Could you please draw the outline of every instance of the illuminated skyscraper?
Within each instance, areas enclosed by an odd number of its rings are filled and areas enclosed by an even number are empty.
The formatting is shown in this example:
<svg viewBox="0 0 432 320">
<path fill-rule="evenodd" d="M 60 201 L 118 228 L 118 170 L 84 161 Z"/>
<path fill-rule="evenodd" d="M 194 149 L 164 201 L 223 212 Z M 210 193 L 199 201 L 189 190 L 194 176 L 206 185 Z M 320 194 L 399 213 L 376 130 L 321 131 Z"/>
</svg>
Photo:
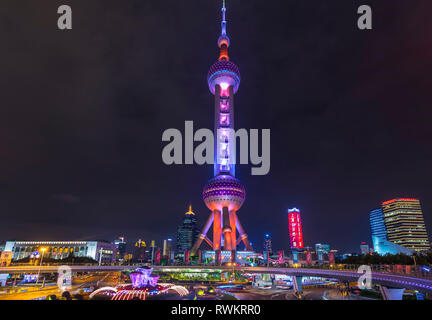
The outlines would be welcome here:
<svg viewBox="0 0 432 320">
<path fill-rule="evenodd" d="M 383 213 L 381 208 L 377 209 L 375 209 L 371 211 L 370 212 L 370 224 L 372 237 L 376 237 L 383 240 L 387 240 L 387 233 L 384 221 Z"/>
<path fill-rule="evenodd" d="M 270 235 L 271 234 L 265 234 L 264 239 L 263 251 L 267 251 L 269 255 L 272 255 L 272 239 Z"/>
<path fill-rule="evenodd" d="M 135 243 L 133 250 L 133 260 L 136 262 L 142 263 L 147 262 L 150 256 L 150 252 L 147 248 L 145 241 L 144 241 L 140 239 Z"/>
<path fill-rule="evenodd" d="M 291 248 L 294 249 L 302 249 L 303 247 L 303 239 L 301 223 L 300 213 L 299 209 L 295 208 L 291 208 L 293 209 L 288 209 L 289 232 L 290 236 L 290 240 Z"/>
<path fill-rule="evenodd" d="M 126 243 L 124 237 L 120 237 L 112 242 L 115 244 L 117 250 L 116 251 L 116 260 L 121 260 L 123 259 L 126 252 Z"/>
<path fill-rule="evenodd" d="M 190 205 L 188 210 L 185 214 L 184 218 L 181 225 L 179 225 L 177 232 L 177 236 L 176 243 L 177 253 L 183 253 L 187 250 L 191 250 L 192 246 L 197 239 L 199 234 L 199 229 L 197 229 L 197 219 L 195 214 L 192 210 L 192 206 Z"/>
<path fill-rule="evenodd" d="M 391 242 L 412 250 L 417 251 L 429 250 L 430 246 L 421 208 L 420 201 L 417 199 L 405 198 L 397 198 L 382 203 L 382 209 L 387 235 L 387 239 Z"/>
<path fill-rule="evenodd" d="M 238 67 L 229 60 L 228 51 L 230 40 L 226 32 L 226 21 L 225 16 L 226 12 L 225 1 L 223 1 L 222 12 L 221 34 L 218 40 L 218 45 L 220 49 L 219 59 L 210 68 L 207 78 L 208 85 L 211 92 L 215 97 L 215 107 L 214 111 L 215 119 L 214 127 L 215 145 L 214 178 L 208 182 L 203 191 L 203 199 L 208 208 L 212 211 L 199 237 L 192 250 L 192 255 L 196 252 L 204 239 L 214 250 L 235 250 L 242 240 L 248 252 L 252 250 L 248 237 L 238 219 L 237 212 L 245 200 L 245 189 L 241 182 L 235 178 L 235 138 L 232 133 L 234 128 L 234 95 L 238 90 L 240 82 L 240 73 Z M 213 223 L 213 242 L 208 238 L 207 233 Z"/>
<path fill-rule="evenodd" d="M 366 255 L 369 254 L 369 246 L 366 242 L 362 242 L 360 245 L 360 252 L 362 255 Z"/>
<path fill-rule="evenodd" d="M 172 250 L 172 239 L 166 239 L 164 240 L 163 241 L 163 246 L 162 255 L 165 256 L 169 256 L 169 255 Z"/>
</svg>

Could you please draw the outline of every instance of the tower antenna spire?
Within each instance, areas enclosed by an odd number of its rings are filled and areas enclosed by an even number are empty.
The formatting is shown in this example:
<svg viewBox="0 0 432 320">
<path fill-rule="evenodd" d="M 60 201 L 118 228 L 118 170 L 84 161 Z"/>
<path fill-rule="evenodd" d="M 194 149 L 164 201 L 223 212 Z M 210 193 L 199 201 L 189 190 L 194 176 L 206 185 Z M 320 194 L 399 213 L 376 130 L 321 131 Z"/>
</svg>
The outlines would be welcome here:
<svg viewBox="0 0 432 320">
<path fill-rule="evenodd" d="M 222 13 L 222 28 L 221 33 L 222 35 L 226 35 L 226 5 L 225 0 L 223 0 Z"/>
<path fill-rule="evenodd" d="M 220 49 L 219 61 L 220 60 L 229 60 L 228 53 L 228 49 L 230 42 L 229 38 L 226 32 L 226 23 L 227 25 L 226 16 L 226 5 L 225 0 L 223 0 L 222 7 L 221 11 L 222 11 L 221 33 L 221 34 L 218 39 L 218 45 Z"/>
</svg>

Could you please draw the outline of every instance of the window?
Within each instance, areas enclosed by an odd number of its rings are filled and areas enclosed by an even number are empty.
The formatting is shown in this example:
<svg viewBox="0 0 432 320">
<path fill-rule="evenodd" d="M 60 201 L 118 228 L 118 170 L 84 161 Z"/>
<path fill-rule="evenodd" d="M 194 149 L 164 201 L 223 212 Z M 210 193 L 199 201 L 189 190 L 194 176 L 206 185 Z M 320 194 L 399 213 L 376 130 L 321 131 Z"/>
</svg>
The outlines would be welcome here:
<svg viewBox="0 0 432 320">
<path fill-rule="evenodd" d="M 220 125 L 224 126 L 228 126 L 230 124 L 229 119 L 229 114 L 225 114 L 221 113 L 220 116 Z"/>
<path fill-rule="evenodd" d="M 221 99 L 220 104 L 220 110 L 223 111 L 228 111 L 229 109 L 229 100 L 227 99 Z"/>
</svg>

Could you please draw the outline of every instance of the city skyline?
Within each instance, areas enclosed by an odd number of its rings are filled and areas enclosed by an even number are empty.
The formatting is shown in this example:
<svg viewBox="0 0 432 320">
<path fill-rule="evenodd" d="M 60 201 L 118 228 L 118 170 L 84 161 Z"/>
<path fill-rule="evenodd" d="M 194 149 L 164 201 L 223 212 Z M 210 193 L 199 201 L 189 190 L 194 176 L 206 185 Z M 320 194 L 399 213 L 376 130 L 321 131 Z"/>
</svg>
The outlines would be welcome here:
<svg viewBox="0 0 432 320">
<path fill-rule="evenodd" d="M 76 10 L 93 17 L 94 21 L 78 20 L 70 34 L 56 32 L 46 25 L 44 17 L 32 16 L 33 10 L 12 3 L 5 14 L 14 22 L 19 16 L 27 27 L 23 32 L 12 28 L 0 33 L 12 45 L 1 55 L 6 62 L 4 90 L 0 169 L 2 179 L 0 201 L 0 240 L 34 240 L 67 239 L 74 240 L 115 239 L 120 234 L 129 239 L 161 240 L 174 235 L 185 206 L 192 203 L 201 227 L 209 213 L 200 197 L 204 177 L 211 177 L 212 166 L 164 166 L 160 158 L 161 134 L 165 128 L 181 127 L 185 120 L 193 120 L 198 127 L 212 128 L 211 113 L 213 101 L 206 88 L 205 73 L 218 51 L 213 42 L 219 33 L 220 2 L 192 2 L 187 6 L 173 1 L 149 4 L 136 2 L 123 8 L 114 0 L 102 4 L 123 27 L 106 22 L 94 4 L 75 4 Z M 417 21 L 425 21 L 431 4 L 411 5 L 374 4 L 378 22 L 373 33 L 362 33 L 354 26 L 355 5 L 336 1 L 337 5 L 311 7 L 310 4 L 250 1 L 240 6 L 228 3 L 232 48 L 245 80 L 235 97 L 240 110 L 253 109 L 236 118 L 238 127 L 272 128 L 272 158 L 269 176 L 249 176 L 250 166 L 237 166 L 238 177 L 247 188 L 248 198 L 241 210 L 242 223 L 252 243 L 260 245 L 264 233 L 271 233 L 274 248 L 289 248 L 287 208 L 298 207 L 301 211 L 305 247 L 325 242 L 341 251 L 358 251 L 359 244 L 364 241 L 371 245 L 368 214 L 378 203 L 398 197 L 417 198 L 421 200 L 427 231 L 431 229 L 432 199 L 429 142 L 431 138 L 428 80 L 420 76 L 431 69 L 426 32 Z M 41 10 L 49 12 L 51 7 L 43 2 Z M 44 45 L 36 46 L 34 38 Z"/>
<path fill-rule="evenodd" d="M 191 249 L 200 232 L 200 228 L 196 227 L 198 220 L 195 213 L 191 210 L 193 205 L 189 204 L 188 211 L 184 214 L 183 219 L 179 224 L 176 231 L 160 235 L 156 237 L 157 241 L 145 238 L 143 242 L 148 241 L 149 243 L 155 241 L 157 247 L 161 249 L 166 247 L 166 241 L 172 241 L 171 235 L 175 240 L 172 244 L 176 246 L 176 253 L 184 253 L 185 250 Z M 382 208 L 370 210 L 368 217 L 370 225 L 369 239 L 360 243 L 360 247 L 364 244 L 368 245 L 372 250 L 376 244 L 380 246 L 383 244 L 374 243 L 373 237 L 376 236 L 381 239 L 387 240 L 387 233 L 385 229 Z M 126 250 L 133 252 L 133 243 L 136 239 L 130 237 L 127 242 L 124 236 L 117 236 L 119 237 L 104 239 L 66 239 L 66 241 L 103 241 L 114 244 L 119 249 L 118 244 L 124 241 L 124 245 L 121 250 L 123 255 Z M 253 246 L 254 251 L 260 252 L 266 250 L 266 243 L 269 242 L 270 249 L 272 246 L 272 236 L 265 232 L 263 245 Z M 419 199 L 405 198 L 396 198 L 382 202 L 382 205 L 399 201 L 413 201 L 418 203 Z M 292 241 L 287 244 L 277 245 L 277 250 L 290 251 L 298 249 L 292 247 Z M 339 248 L 334 248 L 341 254 L 346 253 L 363 254 L 361 250 L 356 249 L 352 250 L 339 250 Z M 322 245 L 319 243 L 306 243 L 302 249 L 308 252 L 312 246 Z M 187 228 L 192 234 L 185 237 L 192 237 L 188 240 L 183 240 L 182 232 L 183 234 Z M 299 208 L 287 209 L 288 214 L 293 213 L 300 214 Z M 0 239 L 0 245 L 2 242 L 21 240 L 28 241 L 31 239 L 17 239 Z M 52 241 L 56 239 L 33 239 L 33 241 Z M 375 252 L 384 256 L 387 252 L 381 252 L 383 248 Z M 300 237 L 302 240 L 302 229 L 300 225 Z M 430 248 L 430 243 L 422 249 Z M 426 227 L 425 234 L 429 234 L 427 226 Z M 423 215 L 420 206 L 420 214 L 423 219 Z M 292 231 L 288 226 L 288 234 Z M 392 250 L 387 253 L 396 254 Z M 184 227 L 190 223 L 191 227 Z M 140 237 L 137 242 L 142 241 Z M 426 240 L 429 241 L 428 235 Z M 128 242 L 128 247 L 125 246 Z M 405 248 L 410 248 L 404 245 Z M 190 216 L 192 216 L 192 223 Z"/>
</svg>

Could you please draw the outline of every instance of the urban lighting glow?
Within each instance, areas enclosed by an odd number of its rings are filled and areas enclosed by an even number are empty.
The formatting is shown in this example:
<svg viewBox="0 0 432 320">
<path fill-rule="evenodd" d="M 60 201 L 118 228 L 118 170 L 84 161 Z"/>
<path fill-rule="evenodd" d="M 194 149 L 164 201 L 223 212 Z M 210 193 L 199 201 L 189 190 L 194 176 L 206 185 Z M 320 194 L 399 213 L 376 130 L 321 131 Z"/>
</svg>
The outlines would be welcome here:
<svg viewBox="0 0 432 320">
<path fill-rule="evenodd" d="M 397 201 L 418 201 L 418 199 L 410 198 L 396 198 L 398 199 L 394 199 L 386 201 L 385 201 L 381 204 L 384 205 L 396 202 Z"/>
<path fill-rule="evenodd" d="M 293 209 L 288 209 L 289 230 L 290 236 L 290 240 L 291 248 L 296 249 L 302 249 L 303 247 L 303 240 L 301 222 L 300 214 L 300 210 L 296 208 L 291 208 Z"/>
<path fill-rule="evenodd" d="M 133 288 L 143 288 L 147 286 L 156 286 L 159 276 L 153 275 L 152 273 L 152 269 L 147 267 L 143 268 L 139 268 L 134 271 L 134 272 L 130 273 L 130 277 L 132 284 Z"/>
<path fill-rule="evenodd" d="M 382 207 L 383 218 L 387 237 L 387 240 L 394 244 L 416 251 L 428 250 L 430 246 L 421 208 L 420 202 L 418 199 L 406 198 L 399 198 L 383 202 Z"/>
<path fill-rule="evenodd" d="M 224 82 L 220 84 L 220 85 L 222 89 L 222 90 L 226 90 L 229 86 L 229 84 Z"/>
</svg>

